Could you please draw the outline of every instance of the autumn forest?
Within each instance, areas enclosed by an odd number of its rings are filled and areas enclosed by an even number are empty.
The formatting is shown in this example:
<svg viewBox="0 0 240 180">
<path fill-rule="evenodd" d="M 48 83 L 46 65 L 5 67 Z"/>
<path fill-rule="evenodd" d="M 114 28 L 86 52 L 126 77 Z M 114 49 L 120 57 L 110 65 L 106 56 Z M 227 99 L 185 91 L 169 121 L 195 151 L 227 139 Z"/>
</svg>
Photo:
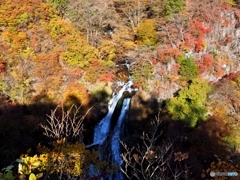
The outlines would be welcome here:
<svg viewBox="0 0 240 180">
<path fill-rule="evenodd" d="M 240 0 L 68 0 L 0 0 L 0 180 L 34 180 L 38 179 L 51 180 L 89 180 L 106 179 L 120 169 L 126 179 L 147 180 L 161 180 L 236 179 L 240 177 L 210 176 L 210 172 L 240 172 Z M 127 82 L 130 75 L 134 82 L 133 87 L 139 90 L 134 93 L 125 92 L 113 115 L 113 123 L 119 114 L 119 108 L 124 98 L 131 97 L 131 104 L 125 120 L 124 134 L 120 140 L 122 163 L 121 168 L 106 158 L 99 158 L 99 149 L 95 147 L 88 148 L 87 145 L 92 143 L 95 125 L 108 113 L 108 103 L 112 94 L 117 87 L 117 81 Z M 129 62 L 130 72 L 118 65 Z M 106 155 L 109 151 L 107 144 L 102 153 Z M 90 173 L 93 168 L 97 174 Z"/>
</svg>

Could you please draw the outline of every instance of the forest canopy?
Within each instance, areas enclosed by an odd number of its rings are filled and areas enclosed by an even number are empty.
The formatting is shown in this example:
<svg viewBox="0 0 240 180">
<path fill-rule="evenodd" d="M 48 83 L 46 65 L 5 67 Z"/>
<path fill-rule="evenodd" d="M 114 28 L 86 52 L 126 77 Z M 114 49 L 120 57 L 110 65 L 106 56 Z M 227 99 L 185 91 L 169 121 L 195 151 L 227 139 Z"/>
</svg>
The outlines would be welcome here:
<svg viewBox="0 0 240 180">
<path fill-rule="evenodd" d="M 114 174 L 116 166 L 105 160 L 101 161 L 98 157 L 98 152 L 93 148 L 88 149 L 86 145 L 91 143 L 95 125 L 108 113 L 108 103 L 114 91 L 119 89 L 119 81 L 125 83 L 132 77 L 133 87 L 139 90 L 133 93 L 124 92 L 121 100 L 131 97 L 131 105 L 128 111 L 122 144 L 124 163 L 131 162 L 123 171 L 128 179 L 139 176 L 139 168 L 151 167 L 157 171 L 156 175 L 149 169 L 143 173 L 146 180 L 152 172 L 156 178 L 166 168 L 165 175 L 171 178 L 181 177 L 173 173 L 172 169 L 180 169 L 184 176 L 196 179 L 209 177 L 210 170 L 225 167 L 230 171 L 239 171 L 240 134 L 239 130 L 240 112 L 239 92 L 240 82 L 239 78 L 240 8 L 240 0 L 204 0 L 198 1 L 182 0 L 22 0 L 5 0 L 0 2 L 0 149 L 0 170 L 0 179 L 35 179 L 46 177 L 71 178 L 87 178 L 88 168 L 94 163 L 101 173 L 96 178 L 107 177 L 107 173 Z M 78 137 L 62 136 L 58 138 L 45 136 L 47 127 L 56 122 L 66 122 L 70 124 L 58 124 L 67 129 L 77 124 Z M 165 154 L 170 155 L 161 159 L 162 147 L 168 148 Z M 168 167 L 158 165 L 161 160 L 168 163 Z M 127 62 L 130 69 L 120 67 Z M 120 112 L 115 111 L 114 116 L 118 116 Z"/>
</svg>

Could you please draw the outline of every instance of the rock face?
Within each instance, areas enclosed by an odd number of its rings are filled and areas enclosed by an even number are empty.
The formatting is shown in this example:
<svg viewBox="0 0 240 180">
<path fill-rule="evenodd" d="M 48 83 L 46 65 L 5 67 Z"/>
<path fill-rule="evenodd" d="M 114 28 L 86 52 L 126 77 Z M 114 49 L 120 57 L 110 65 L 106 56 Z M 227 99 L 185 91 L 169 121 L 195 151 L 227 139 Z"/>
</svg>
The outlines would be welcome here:
<svg viewBox="0 0 240 180">
<path fill-rule="evenodd" d="M 118 66 L 115 71 L 116 80 L 119 81 L 126 83 L 127 82 L 129 78 L 129 74 L 128 70 L 126 66 Z"/>
<path fill-rule="evenodd" d="M 139 90 L 132 98 L 131 103 L 131 107 L 129 113 L 129 120 L 132 121 L 139 121 L 147 119 L 151 114 L 156 114 L 158 110 L 158 103 L 156 99 L 151 98 L 151 96 L 147 93 L 141 89 L 139 89 Z"/>
</svg>

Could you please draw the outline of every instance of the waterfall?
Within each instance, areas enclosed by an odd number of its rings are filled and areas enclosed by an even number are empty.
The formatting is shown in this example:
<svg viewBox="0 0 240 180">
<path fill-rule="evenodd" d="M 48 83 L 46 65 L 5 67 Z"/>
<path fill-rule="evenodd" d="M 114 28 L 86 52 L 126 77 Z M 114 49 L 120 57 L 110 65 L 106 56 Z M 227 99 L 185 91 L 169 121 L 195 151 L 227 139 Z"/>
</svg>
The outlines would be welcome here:
<svg viewBox="0 0 240 180">
<path fill-rule="evenodd" d="M 120 166 L 122 162 L 122 159 L 120 155 L 121 153 L 121 146 L 119 141 L 123 131 L 124 127 L 124 120 L 125 118 L 130 105 L 131 98 L 128 97 L 123 100 L 121 109 L 120 114 L 118 118 L 118 120 L 113 130 L 113 132 L 110 128 L 112 124 L 111 123 L 112 117 L 117 105 L 119 101 L 123 96 L 124 91 L 125 92 L 129 92 L 130 93 L 134 91 L 137 91 L 137 88 L 133 88 L 133 81 L 129 76 L 129 80 L 126 83 L 122 82 L 117 82 L 117 87 L 114 91 L 110 100 L 108 104 L 108 112 L 106 116 L 97 124 L 94 130 L 94 134 L 93 143 L 87 146 L 88 147 L 95 146 L 93 145 L 98 145 L 99 149 L 99 156 L 101 160 L 103 147 L 102 147 L 108 137 L 110 137 L 110 146 L 109 160 L 113 163 Z M 120 168 L 115 175 L 109 175 L 108 179 L 111 180 L 123 180 L 124 178 L 123 174 L 121 173 Z M 129 64 L 126 63 L 125 65 L 129 72 Z M 122 88 L 118 91 L 119 87 L 121 87 Z"/>
<path fill-rule="evenodd" d="M 111 140 L 111 146 L 112 162 L 115 164 L 121 165 L 122 163 L 122 159 L 120 155 L 121 153 L 120 143 L 119 140 L 121 136 L 121 132 L 123 132 L 124 125 L 123 122 L 126 116 L 126 114 L 129 108 L 130 104 L 130 98 L 125 98 L 127 99 L 124 99 L 120 115 L 117 123 L 113 131 L 113 134 Z M 123 175 L 119 169 L 118 172 L 116 174 L 109 177 L 109 180 L 122 180 L 124 179 Z"/>
</svg>

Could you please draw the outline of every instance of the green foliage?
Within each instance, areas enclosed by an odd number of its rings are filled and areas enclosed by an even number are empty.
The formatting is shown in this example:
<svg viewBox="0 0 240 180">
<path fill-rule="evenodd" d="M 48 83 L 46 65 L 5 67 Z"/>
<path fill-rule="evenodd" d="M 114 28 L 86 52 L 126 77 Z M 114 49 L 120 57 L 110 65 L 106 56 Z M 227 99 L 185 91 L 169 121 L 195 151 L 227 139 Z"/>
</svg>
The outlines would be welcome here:
<svg viewBox="0 0 240 180">
<path fill-rule="evenodd" d="M 30 78 L 27 71 L 20 68 L 19 70 L 14 68 L 12 72 L 10 72 L 13 80 L 15 80 L 10 84 L 9 82 L 9 85 L 5 92 L 5 94 L 9 95 L 10 96 L 12 100 L 16 100 L 20 103 L 26 103 L 26 100 L 30 98 L 33 91 L 32 84 L 31 86 L 32 80 L 32 78 Z"/>
<path fill-rule="evenodd" d="M 18 17 L 17 16 L 16 23 L 19 24 L 21 26 L 27 26 L 28 21 L 29 23 L 30 18 L 28 13 L 26 12 L 25 12 L 22 14 Z"/>
<path fill-rule="evenodd" d="M 168 18 L 173 14 L 174 14 L 178 13 L 184 9 L 185 4 L 184 0 L 170 0 L 166 3 L 165 12 L 165 13 Z"/>
<path fill-rule="evenodd" d="M 185 80 L 190 80 L 196 78 L 199 73 L 199 69 L 198 68 L 194 62 L 193 58 L 190 58 L 182 56 L 183 57 L 180 57 L 177 61 L 180 65 L 180 69 L 179 71 L 181 76 L 182 74 L 182 79 Z"/>
<path fill-rule="evenodd" d="M 132 71 L 131 73 L 133 78 L 136 83 L 141 85 L 144 90 L 147 90 L 148 88 L 148 84 L 147 86 L 148 82 L 147 81 L 153 77 L 153 68 L 151 64 L 149 63 L 151 62 L 145 61 L 141 61 Z"/>
<path fill-rule="evenodd" d="M 5 81 L 1 80 L 0 81 L 0 92 L 5 93 L 7 89 L 7 83 Z"/>
<path fill-rule="evenodd" d="M 88 45 L 87 43 L 83 38 L 81 34 L 74 32 L 73 31 L 74 34 L 68 37 L 67 44 L 67 50 L 61 54 L 61 58 L 65 61 L 66 61 L 69 66 L 73 67 L 77 67 L 84 68 L 88 66 L 89 66 L 89 64 L 97 59 L 98 50 L 92 46 Z"/>
<path fill-rule="evenodd" d="M 54 5 L 54 7 L 62 7 L 67 5 L 67 0 L 50 0 L 48 1 Z"/>
<path fill-rule="evenodd" d="M 61 16 L 63 16 L 64 12 L 65 14 L 67 4 L 68 2 L 68 0 L 49 0 L 49 1 L 53 6 L 53 7 L 59 11 Z"/>
<path fill-rule="evenodd" d="M 167 103 L 167 108 L 169 112 L 172 116 L 172 119 L 177 120 L 181 120 L 186 124 L 191 127 L 192 127 L 196 126 L 197 122 L 201 121 L 202 120 L 206 120 L 207 116 L 206 118 L 207 109 L 204 105 L 205 102 L 207 97 L 207 93 L 210 91 L 210 87 L 206 81 L 199 79 L 193 79 L 191 83 L 180 90 L 177 96 L 170 99 Z"/>
<path fill-rule="evenodd" d="M 156 34 L 154 23 L 152 19 L 148 19 L 144 21 L 140 24 L 140 25 L 137 31 L 137 36 L 143 45 L 148 46 L 152 46 L 156 44 L 157 42 L 157 32 Z"/>
<path fill-rule="evenodd" d="M 64 37 L 71 32 L 73 27 L 72 27 L 70 22 L 66 20 L 61 19 L 57 16 L 53 18 L 48 22 L 46 22 L 42 21 L 41 23 L 43 26 L 49 33 L 52 38 L 56 40 L 60 40 L 59 39 Z"/>
<path fill-rule="evenodd" d="M 0 180 L 14 180 L 15 178 L 14 174 L 13 176 L 13 171 L 11 170 L 15 167 L 12 165 L 7 166 L 5 169 L 4 167 L 1 171 L 3 172 L 0 172 Z"/>
</svg>

